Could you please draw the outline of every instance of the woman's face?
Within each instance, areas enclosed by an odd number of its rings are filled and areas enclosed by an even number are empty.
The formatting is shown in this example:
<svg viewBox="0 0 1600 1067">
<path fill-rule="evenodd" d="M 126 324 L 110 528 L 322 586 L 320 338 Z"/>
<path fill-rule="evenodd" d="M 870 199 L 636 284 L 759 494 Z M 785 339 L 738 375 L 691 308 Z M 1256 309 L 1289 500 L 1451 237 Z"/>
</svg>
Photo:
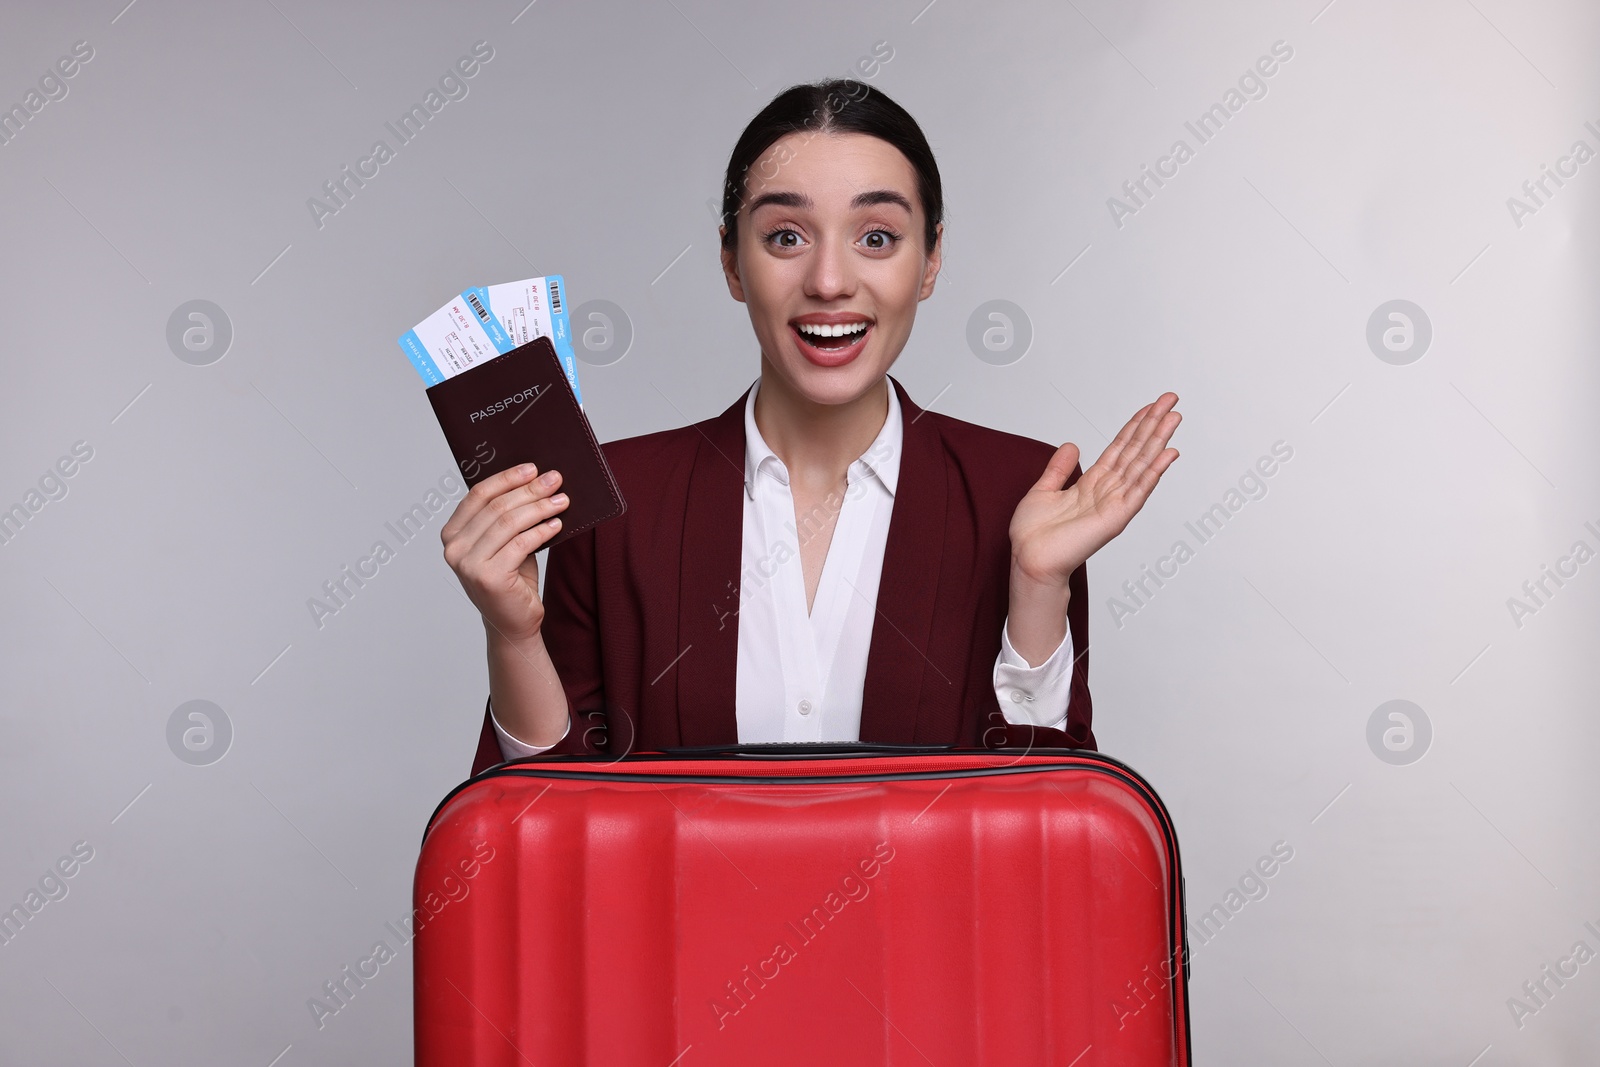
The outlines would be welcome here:
<svg viewBox="0 0 1600 1067">
<path fill-rule="evenodd" d="M 932 294 L 940 263 L 940 238 L 928 254 L 924 248 L 925 213 L 917 192 L 915 171 L 904 155 L 888 142 L 866 134 L 799 131 L 777 140 L 747 172 L 745 196 L 738 215 L 736 248 L 721 255 L 731 294 L 746 305 L 767 366 L 784 378 L 792 390 L 817 403 L 838 404 L 857 399 L 882 379 L 907 342 L 918 302 Z"/>
</svg>

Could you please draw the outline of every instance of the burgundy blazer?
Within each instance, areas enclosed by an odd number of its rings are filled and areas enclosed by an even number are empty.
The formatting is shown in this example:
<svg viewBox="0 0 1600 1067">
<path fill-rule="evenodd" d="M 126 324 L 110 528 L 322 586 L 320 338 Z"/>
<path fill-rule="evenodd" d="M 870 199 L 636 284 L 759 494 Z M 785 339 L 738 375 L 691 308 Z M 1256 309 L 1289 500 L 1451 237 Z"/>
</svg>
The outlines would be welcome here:
<svg viewBox="0 0 1600 1067">
<path fill-rule="evenodd" d="M 738 743 L 735 701 L 744 478 L 744 408 L 747 392 L 720 414 L 696 424 L 606 443 L 602 448 L 627 505 L 625 514 L 551 548 L 546 564 L 543 637 L 568 697 L 572 729 L 551 752 L 619 756 L 627 752 Z M 920 409 L 891 375 L 903 415 L 903 448 L 871 636 L 860 723 L 860 741 L 992 748 L 1030 745 L 1094 748 L 1088 683 L 1087 585 L 1083 566 L 1070 575 L 1069 627 L 1076 655 L 1064 731 L 1007 724 L 993 690 L 992 674 L 1008 609 L 1010 553 L 1008 527 L 1016 506 L 1042 472 L 1056 446 Z M 503 761 L 486 709 L 474 774 Z"/>
</svg>

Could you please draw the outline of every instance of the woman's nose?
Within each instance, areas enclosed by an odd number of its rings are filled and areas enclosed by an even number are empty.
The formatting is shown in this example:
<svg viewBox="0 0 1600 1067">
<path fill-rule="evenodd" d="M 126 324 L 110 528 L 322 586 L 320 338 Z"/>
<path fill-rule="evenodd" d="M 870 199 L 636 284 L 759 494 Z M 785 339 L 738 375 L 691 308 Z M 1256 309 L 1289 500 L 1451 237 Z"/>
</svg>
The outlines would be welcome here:
<svg viewBox="0 0 1600 1067">
<path fill-rule="evenodd" d="M 809 260 L 805 278 L 807 296 L 823 301 L 853 295 L 855 283 L 854 271 L 848 247 L 838 241 L 824 239 L 817 244 Z"/>
</svg>

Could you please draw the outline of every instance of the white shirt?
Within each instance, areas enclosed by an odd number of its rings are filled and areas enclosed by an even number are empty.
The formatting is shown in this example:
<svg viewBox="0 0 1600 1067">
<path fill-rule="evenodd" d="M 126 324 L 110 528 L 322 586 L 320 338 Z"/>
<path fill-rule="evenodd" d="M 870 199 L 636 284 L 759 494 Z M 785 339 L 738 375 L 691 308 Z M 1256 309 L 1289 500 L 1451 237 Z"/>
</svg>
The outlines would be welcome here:
<svg viewBox="0 0 1600 1067">
<path fill-rule="evenodd" d="M 880 577 L 900 465 L 903 425 L 897 393 L 885 377 L 889 413 L 873 444 L 847 469 L 847 488 L 841 501 L 831 497 L 837 516 L 811 610 L 807 612 L 799 544 L 826 526 L 827 514 L 821 505 L 797 525 L 787 468 L 760 435 L 753 412 L 760 379 L 750 390 L 745 407 L 745 463 L 736 693 L 739 742 L 858 741 L 862 698 Z M 1030 668 L 1011 645 L 1006 625 L 991 680 L 1005 718 L 1012 723 L 1061 728 L 1066 718 L 1074 653 L 1070 631 L 1045 663 Z M 504 730 L 490 712 L 504 759 L 540 754 L 551 747 L 526 745 Z"/>
</svg>

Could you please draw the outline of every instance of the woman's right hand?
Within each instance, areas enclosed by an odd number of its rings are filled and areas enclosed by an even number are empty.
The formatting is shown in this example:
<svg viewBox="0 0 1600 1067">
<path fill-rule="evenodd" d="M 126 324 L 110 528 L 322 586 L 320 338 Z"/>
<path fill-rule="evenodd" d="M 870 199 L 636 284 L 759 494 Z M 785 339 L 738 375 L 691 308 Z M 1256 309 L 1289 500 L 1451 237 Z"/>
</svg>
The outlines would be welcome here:
<svg viewBox="0 0 1600 1067">
<path fill-rule="evenodd" d="M 513 467 L 484 479 L 467 493 L 441 531 L 445 560 L 455 572 L 471 602 L 479 609 L 486 625 L 514 644 L 530 640 L 539 633 L 545 613 L 538 591 L 538 571 L 535 553 L 559 531 L 561 520 L 557 516 L 569 503 L 566 495 L 557 491 L 562 477 L 556 470 L 541 475 L 532 463 Z"/>
</svg>

